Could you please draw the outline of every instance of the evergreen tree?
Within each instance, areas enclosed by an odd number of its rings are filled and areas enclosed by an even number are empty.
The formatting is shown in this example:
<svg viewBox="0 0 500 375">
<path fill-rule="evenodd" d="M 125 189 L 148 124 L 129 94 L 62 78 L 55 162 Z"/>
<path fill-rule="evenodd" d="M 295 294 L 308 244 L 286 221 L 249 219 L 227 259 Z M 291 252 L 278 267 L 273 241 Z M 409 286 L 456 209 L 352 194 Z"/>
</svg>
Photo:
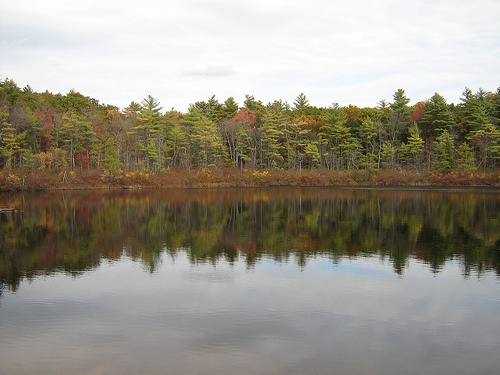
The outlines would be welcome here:
<svg viewBox="0 0 500 375">
<path fill-rule="evenodd" d="M 227 119 L 232 119 L 237 113 L 239 109 L 238 103 L 235 101 L 233 97 L 230 97 L 224 101 L 223 105 L 221 109 L 221 117 Z"/>
<path fill-rule="evenodd" d="M 104 144 L 105 156 L 103 162 L 104 169 L 107 171 L 115 171 L 122 165 L 119 159 L 118 148 L 117 150 L 116 140 L 112 138 L 107 138 Z"/>
<path fill-rule="evenodd" d="M 321 159 L 317 141 L 315 140 L 308 140 L 305 145 L 304 149 L 304 153 L 306 157 L 307 162 L 310 168 L 314 168 L 318 166 L 320 162 Z"/>
<path fill-rule="evenodd" d="M 318 136 L 322 146 L 324 161 L 327 168 L 339 170 L 345 168 L 349 169 L 355 166 L 360 146 L 356 139 L 346 125 L 346 116 L 342 109 L 336 103 L 328 109 L 325 115 L 325 123 L 320 129 Z"/>
<path fill-rule="evenodd" d="M 486 124 L 482 129 L 475 132 L 468 137 L 468 139 L 475 149 L 476 155 L 479 162 L 479 166 L 484 169 L 494 169 L 500 160 L 500 127 L 490 124 Z"/>
<path fill-rule="evenodd" d="M 492 100 L 491 115 L 492 119 L 492 123 L 498 126 L 500 126 L 500 87 L 498 87 L 495 93 L 492 97 L 491 102 Z"/>
<path fill-rule="evenodd" d="M 90 168 L 91 164 L 90 155 L 94 149 L 96 140 L 95 133 L 91 125 L 91 122 L 81 118 L 76 112 L 71 111 L 63 115 L 63 122 L 61 128 L 61 140 L 68 154 L 69 165 L 71 169 L 74 169 L 77 165 L 83 168 Z"/>
<path fill-rule="evenodd" d="M 189 153 L 189 149 L 188 134 L 185 128 L 178 123 L 174 122 L 172 126 L 169 129 L 168 137 L 165 139 L 164 148 L 166 157 L 167 165 L 171 167 L 180 167 L 191 168 L 191 162 Z"/>
<path fill-rule="evenodd" d="M 457 169 L 459 173 L 466 174 L 472 173 L 477 171 L 477 167 L 474 152 L 471 146 L 463 141 L 457 149 Z"/>
<path fill-rule="evenodd" d="M 249 95 L 245 95 L 244 108 L 245 109 L 249 112 L 255 115 L 255 125 L 258 129 L 260 127 L 262 120 L 263 117 L 266 111 L 266 108 L 262 102 L 263 101 L 257 100 L 253 96 Z"/>
<path fill-rule="evenodd" d="M 381 146 L 380 155 L 380 162 L 382 167 L 391 169 L 392 168 L 396 167 L 396 148 L 391 141 L 384 141 Z"/>
<path fill-rule="evenodd" d="M 406 97 L 404 89 L 398 89 L 393 96 L 393 102 L 389 106 L 389 110 L 386 122 L 387 131 L 391 140 L 394 145 L 405 138 L 410 124 L 410 117 L 411 109 L 408 105 L 410 99 Z"/>
<path fill-rule="evenodd" d="M 204 116 L 211 120 L 213 123 L 217 124 L 219 120 L 223 117 L 223 105 L 219 103 L 214 94 L 206 101 L 199 101 L 192 105 L 188 112 L 194 110 L 198 111 Z"/>
<path fill-rule="evenodd" d="M 289 169 L 299 169 L 300 172 L 303 167 L 305 155 L 305 148 L 308 143 L 309 145 L 309 130 L 304 127 L 305 124 L 302 122 L 291 121 L 287 123 L 285 131 L 285 147 L 287 151 L 287 161 Z M 309 149 L 310 153 L 313 150 Z"/>
<path fill-rule="evenodd" d="M 427 139 L 432 140 L 434 139 L 445 130 L 451 132 L 455 125 L 455 122 L 449 107 L 444 97 L 436 93 L 425 104 L 423 116 L 420 122 L 420 127 L 422 130 L 422 135 Z"/>
<path fill-rule="evenodd" d="M 407 165 L 412 165 L 417 170 L 421 164 L 424 147 L 424 141 L 420 136 L 418 127 L 416 123 L 409 129 L 409 136 L 407 142 L 402 144 L 400 148 L 400 152 L 402 161 Z"/>
<path fill-rule="evenodd" d="M 181 117 L 180 122 L 185 128 L 190 135 L 189 140 L 191 148 L 194 166 L 203 168 L 215 166 L 224 159 L 224 147 L 222 137 L 218 131 L 216 125 L 211 118 L 206 116 L 199 110 L 192 106 L 189 111 L 185 116 Z"/>
<path fill-rule="evenodd" d="M 8 115 L 4 112 L 0 112 L 0 157 L 3 157 L 4 160 L 3 165 L 8 171 L 14 168 L 14 157 L 21 152 L 24 141 L 26 137 L 26 133 L 17 134 L 16 130 L 13 125 L 8 122 Z M 0 162 L 0 168 L 2 165 Z"/>
<path fill-rule="evenodd" d="M 137 116 L 138 124 L 132 128 L 130 134 L 135 135 L 137 138 L 138 146 L 142 153 L 142 159 L 145 165 L 143 166 L 147 169 L 158 169 L 161 163 L 160 156 L 163 140 L 161 134 L 162 126 L 164 126 L 164 120 L 161 114 L 162 107 L 160 105 L 159 101 L 150 95 L 141 102 L 139 109 L 139 112 Z"/>
<path fill-rule="evenodd" d="M 304 93 L 300 93 L 294 101 L 294 110 L 298 112 L 304 112 L 309 106 L 309 101 Z"/>
<path fill-rule="evenodd" d="M 435 143 L 434 141 L 435 155 L 434 164 L 435 170 L 441 173 L 448 173 L 452 171 L 454 167 L 454 141 L 452 135 L 445 129 L 441 134 L 441 135 L 437 137 Z"/>
<path fill-rule="evenodd" d="M 378 169 L 379 163 L 378 161 L 379 157 L 377 151 L 377 138 L 378 134 L 377 130 L 377 126 L 374 120 L 370 117 L 366 117 L 362 122 L 358 130 L 358 135 L 362 149 L 363 160 L 362 161 L 363 167 L 369 172 L 373 172 Z"/>
<path fill-rule="evenodd" d="M 466 88 L 462 93 L 461 102 L 458 107 L 457 113 L 458 119 L 459 133 L 461 140 L 464 140 L 471 137 L 476 131 L 484 130 L 484 126 L 489 122 L 488 116 L 486 110 L 484 101 L 480 99 L 482 94 L 474 95 L 470 89 Z"/>
<path fill-rule="evenodd" d="M 21 89 L 11 80 L 0 80 L 0 169 L 39 168 L 95 168 L 111 171 L 122 167 L 126 170 L 143 169 L 158 171 L 171 167 L 199 168 L 225 165 L 254 168 L 278 167 L 294 170 L 311 167 L 345 170 L 362 167 L 371 173 L 381 168 L 422 169 L 425 156 L 429 167 L 446 174 L 454 170 L 469 174 L 479 168 L 486 171 L 494 171 L 500 166 L 500 87 L 494 93 L 481 89 L 474 93 L 466 87 L 458 105 L 450 104 L 437 92 L 426 102 L 420 102 L 409 108 L 409 100 L 402 89 L 395 91 L 391 103 L 382 100 L 376 108 L 361 108 L 354 106 L 322 108 L 311 106 L 305 94 L 298 94 L 291 107 L 286 101 L 277 100 L 266 105 L 246 94 L 242 110 L 231 96 L 221 104 L 214 96 L 191 105 L 186 115 L 172 110 L 164 115 L 158 101 L 149 95 L 140 103 L 132 102 L 122 111 L 72 90 L 66 95 L 34 92 L 29 85 Z"/>
<path fill-rule="evenodd" d="M 288 122 L 288 118 L 281 102 L 275 102 L 268 105 L 268 106 L 262 120 L 262 124 L 260 128 L 260 137 L 261 143 L 260 147 L 261 155 L 261 166 L 274 168 L 278 167 L 282 167 L 285 160 L 284 156 L 285 150 L 284 144 L 285 130 Z"/>
</svg>

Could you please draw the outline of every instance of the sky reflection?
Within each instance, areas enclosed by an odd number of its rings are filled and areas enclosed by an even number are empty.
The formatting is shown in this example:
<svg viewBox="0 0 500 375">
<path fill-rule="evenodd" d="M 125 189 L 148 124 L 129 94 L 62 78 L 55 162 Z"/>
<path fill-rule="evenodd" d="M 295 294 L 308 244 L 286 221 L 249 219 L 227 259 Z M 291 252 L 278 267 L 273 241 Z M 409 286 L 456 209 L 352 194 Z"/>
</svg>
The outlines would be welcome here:
<svg viewBox="0 0 500 375">
<path fill-rule="evenodd" d="M 96 270 L 73 277 L 59 273 L 22 282 L 16 293 L 4 291 L 0 308 L 0 373 L 5 374 L 17 373 L 132 374 L 146 373 L 193 374 L 293 374 L 370 373 L 381 374 L 496 373 L 500 366 L 497 354 L 500 347 L 500 283 L 491 272 L 478 279 L 463 279 L 459 262 L 449 262 L 437 276 L 428 271 L 430 266 L 410 260 L 403 277 L 396 274 L 388 261 L 373 257 L 346 259 L 335 264 L 325 257 L 310 259 L 306 268 L 301 268 L 292 256 L 286 263 L 263 258 L 250 270 L 244 261 L 192 264 L 186 252 L 179 252 L 174 258 L 163 252 L 160 267 L 153 273 L 145 272 L 141 264 L 126 257 L 114 262 L 103 262 Z"/>
</svg>

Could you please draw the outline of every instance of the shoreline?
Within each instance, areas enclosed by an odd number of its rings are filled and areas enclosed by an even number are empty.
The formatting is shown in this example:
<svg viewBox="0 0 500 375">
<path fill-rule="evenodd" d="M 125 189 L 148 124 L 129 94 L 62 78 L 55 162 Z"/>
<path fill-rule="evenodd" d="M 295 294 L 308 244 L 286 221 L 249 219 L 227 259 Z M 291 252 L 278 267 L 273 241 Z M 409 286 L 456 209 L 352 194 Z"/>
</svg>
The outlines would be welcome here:
<svg viewBox="0 0 500 375">
<path fill-rule="evenodd" d="M 357 170 L 349 171 L 335 171 L 319 169 L 298 171 L 282 170 L 261 170 L 226 168 L 182 169 L 178 168 L 159 172 L 131 171 L 119 171 L 109 172 L 98 170 L 59 170 L 29 171 L 17 170 L 0 172 L 0 192 L 17 191 L 82 190 L 128 190 L 184 188 L 275 187 L 319 187 L 396 190 L 462 190 L 467 189 L 500 191 L 500 171 L 470 174 L 449 173 L 443 174 L 398 170 L 382 170 L 372 174 Z"/>
</svg>

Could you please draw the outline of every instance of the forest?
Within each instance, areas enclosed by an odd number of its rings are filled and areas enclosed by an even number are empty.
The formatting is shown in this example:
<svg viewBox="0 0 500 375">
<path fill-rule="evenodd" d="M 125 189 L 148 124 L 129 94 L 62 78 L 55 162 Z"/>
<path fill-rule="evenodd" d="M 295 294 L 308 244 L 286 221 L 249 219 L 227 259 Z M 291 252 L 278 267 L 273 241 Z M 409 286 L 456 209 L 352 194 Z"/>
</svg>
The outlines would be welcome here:
<svg viewBox="0 0 500 375">
<path fill-rule="evenodd" d="M 139 102 L 133 101 L 123 110 L 72 90 L 65 95 L 33 91 L 29 85 L 21 89 L 12 79 L 4 79 L 0 84 L 0 190 L 39 189 L 78 186 L 120 186 L 287 185 L 337 185 L 364 184 L 387 185 L 413 184 L 500 185 L 500 87 L 494 92 L 465 88 L 458 104 L 448 103 L 442 95 L 435 93 L 427 100 L 411 105 L 403 89 L 398 89 L 390 102 L 382 100 L 374 107 L 341 106 L 335 103 L 326 108 L 313 106 L 302 92 L 291 104 L 279 99 L 266 104 L 249 94 L 241 105 L 231 97 L 221 102 L 214 96 L 190 105 L 185 114 L 175 110 L 163 110 L 162 105 L 155 97 L 148 96 Z"/>
</svg>

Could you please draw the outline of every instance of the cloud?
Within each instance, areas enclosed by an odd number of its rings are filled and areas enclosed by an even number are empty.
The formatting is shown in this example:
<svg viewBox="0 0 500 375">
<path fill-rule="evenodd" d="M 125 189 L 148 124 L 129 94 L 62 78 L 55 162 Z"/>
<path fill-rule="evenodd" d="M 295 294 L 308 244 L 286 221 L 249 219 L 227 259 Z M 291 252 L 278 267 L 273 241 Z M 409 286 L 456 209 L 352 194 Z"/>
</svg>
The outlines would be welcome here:
<svg viewBox="0 0 500 375">
<path fill-rule="evenodd" d="M 191 76 L 196 76 L 217 77 L 225 77 L 230 76 L 236 73 L 234 69 L 231 65 L 219 64 L 207 64 L 203 65 L 199 65 L 192 68 L 184 71 L 184 75 Z"/>
<path fill-rule="evenodd" d="M 500 2 L 493 0 L 464 1 L 434 0 L 399 2 L 394 0 L 334 2 L 324 0 L 294 1 L 190 0 L 146 0 L 140 3 L 130 0 L 70 2 L 59 0 L 20 0 L 14 1 L 0 0 L 0 75 L 14 79 L 20 85 L 30 84 L 34 89 L 65 92 L 72 88 L 102 101 L 122 107 L 149 94 L 156 96 L 164 106 L 185 110 L 189 104 L 209 95 L 241 97 L 248 93 L 265 102 L 277 99 L 291 100 L 304 91 L 313 105 L 324 106 L 334 103 L 373 106 L 382 98 L 390 99 L 397 88 L 404 88 L 414 102 L 427 99 L 435 92 L 444 94 L 448 101 L 456 101 L 465 87 L 495 90 L 500 83 L 500 25 L 496 19 L 500 11 Z M 217 84 L 212 80 L 199 78 L 217 78 Z"/>
</svg>

